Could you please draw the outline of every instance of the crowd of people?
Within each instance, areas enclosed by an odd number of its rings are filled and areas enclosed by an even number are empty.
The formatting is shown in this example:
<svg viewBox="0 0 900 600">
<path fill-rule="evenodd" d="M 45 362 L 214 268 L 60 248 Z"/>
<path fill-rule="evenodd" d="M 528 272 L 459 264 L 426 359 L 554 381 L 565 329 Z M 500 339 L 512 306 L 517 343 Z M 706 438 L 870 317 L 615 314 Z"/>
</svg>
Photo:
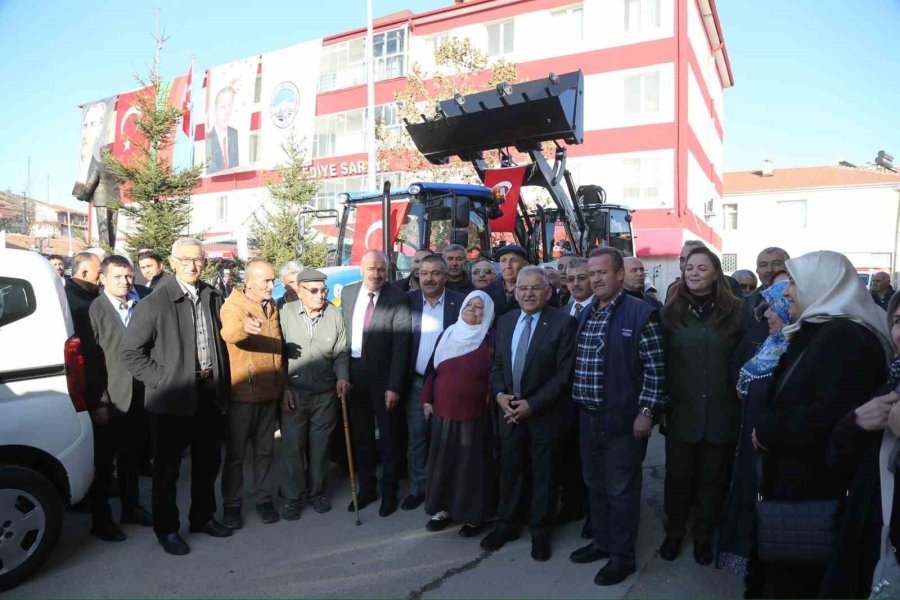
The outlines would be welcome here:
<svg viewBox="0 0 900 600">
<path fill-rule="evenodd" d="M 65 288 L 87 368 L 89 410 L 94 424 L 96 476 L 90 495 L 93 534 L 106 542 L 126 539 L 119 522 L 151 526 L 165 552 L 182 556 L 191 550 L 182 536 L 175 492 L 183 455 L 191 454 L 189 531 L 224 538 L 242 527 L 247 497 L 263 523 L 299 519 L 306 510 L 329 512 L 327 477 L 344 444 L 342 420 L 347 417 L 358 487 L 350 512 L 380 501 L 379 516 L 424 508 L 428 532 L 458 525 L 461 537 L 479 536 L 484 550 L 497 550 L 529 528 L 533 560 L 550 559 L 555 526 L 584 519 L 581 536 L 589 542 L 569 554 L 574 563 L 606 562 L 593 579 L 600 586 L 617 585 L 635 572 L 644 458 L 655 425 L 665 437 L 665 534 L 659 557 L 674 561 L 690 534 L 694 560 L 745 575 L 747 597 L 863 597 L 885 593 L 897 571 L 900 515 L 894 493 L 900 430 L 899 300 L 886 273 L 877 275 L 869 292 L 845 256 L 823 250 L 792 259 L 781 248 L 765 248 L 754 269 L 727 276 L 717 255 L 698 241 L 687 242 L 679 256 L 680 276 L 661 299 L 647 282 L 644 264 L 609 247 L 593 248 L 586 256 L 562 255 L 554 267 L 529 266 L 525 249 L 509 243 L 488 258 L 469 259 L 462 245 L 415 252 L 409 277 L 390 283 L 388 258 L 372 250 L 361 258 L 361 281 L 342 288 L 340 308 L 328 301 L 327 275 L 293 262 L 277 267 L 257 259 L 247 262 L 243 285 L 226 296 L 200 279 L 206 261 L 202 242 L 185 237 L 173 245 L 167 274 L 159 254 L 143 251 L 137 261 L 147 286 L 135 285 L 132 263 L 121 255 L 76 254 Z M 145 456 L 152 456 L 152 507 L 140 504 L 139 473 Z M 114 520 L 108 499 L 115 470 L 122 516 Z M 821 528 L 783 516 L 797 513 L 823 514 Z M 785 531 L 771 530 L 763 510 L 780 512 Z M 220 472 L 223 513 L 218 520 L 215 485 Z M 272 300 L 277 276 L 285 287 L 285 298 Z M 250 458 L 252 479 L 244 486 L 244 463 Z M 285 474 L 275 486 L 277 461 Z"/>
</svg>

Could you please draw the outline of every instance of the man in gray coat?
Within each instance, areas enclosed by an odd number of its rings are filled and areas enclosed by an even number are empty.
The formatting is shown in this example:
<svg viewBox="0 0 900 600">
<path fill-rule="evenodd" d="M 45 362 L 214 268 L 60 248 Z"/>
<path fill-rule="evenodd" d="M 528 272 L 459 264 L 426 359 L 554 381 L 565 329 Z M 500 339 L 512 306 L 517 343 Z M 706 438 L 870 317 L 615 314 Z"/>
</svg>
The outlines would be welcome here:
<svg viewBox="0 0 900 600">
<path fill-rule="evenodd" d="M 285 520 L 298 520 L 306 500 L 318 514 L 327 512 L 332 508 L 324 494 L 329 439 L 337 420 L 337 395 L 349 394 L 349 352 L 343 318 L 338 309 L 327 301 L 326 275 L 319 271 L 307 268 L 298 274 L 296 288 L 300 299 L 283 304 L 279 313 L 287 362 L 287 392 L 283 401 L 281 421 L 282 455 L 288 477 L 281 490 L 287 501 L 281 513 Z"/>
<path fill-rule="evenodd" d="M 221 323 L 219 314 L 224 299 L 214 288 L 199 280 L 207 260 L 200 240 L 182 237 L 173 246 L 169 263 L 176 276 L 166 279 L 160 288 L 139 303 L 130 320 L 122 345 L 122 358 L 126 367 L 145 387 L 145 407 L 148 413 L 154 450 L 153 493 L 153 528 L 163 549 L 169 554 L 184 555 L 191 550 L 179 534 L 179 514 L 176 502 L 176 486 L 184 450 L 191 447 L 191 488 L 190 531 L 218 537 L 230 537 L 233 531 L 212 518 L 216 510 L 215 483 L 221 462 L 221 442 L 224 431 L 223 415 L 228 401 L 230 382 L 228 355 L 220 335 Z"/>
</svg>

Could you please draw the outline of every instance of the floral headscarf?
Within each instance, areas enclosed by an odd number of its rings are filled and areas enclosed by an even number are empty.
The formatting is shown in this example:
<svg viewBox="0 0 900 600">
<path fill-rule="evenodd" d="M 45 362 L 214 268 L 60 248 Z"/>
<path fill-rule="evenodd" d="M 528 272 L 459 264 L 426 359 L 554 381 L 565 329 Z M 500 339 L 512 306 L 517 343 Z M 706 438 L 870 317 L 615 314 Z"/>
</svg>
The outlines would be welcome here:
<svg viewBox="0 0 900 600">
<path fill-rule="evenodd" d="M 750 383 L 754 380 L 769 376 L 776 366 L 781 356 L 787 349 L 788 341 L 783 332 L 778 332 L 769 336 L 750 360 L 741 368 L 738 379 L 737 388 L 741 395 L 746 395 L 749 390 Z M 770 286 L 760 293 L 768 305 L 768 306 L 786 325 L 790 324 L 790 306 L 783 294 L 789 283 L 788 281 L 781 281 Z"/>
</svg>

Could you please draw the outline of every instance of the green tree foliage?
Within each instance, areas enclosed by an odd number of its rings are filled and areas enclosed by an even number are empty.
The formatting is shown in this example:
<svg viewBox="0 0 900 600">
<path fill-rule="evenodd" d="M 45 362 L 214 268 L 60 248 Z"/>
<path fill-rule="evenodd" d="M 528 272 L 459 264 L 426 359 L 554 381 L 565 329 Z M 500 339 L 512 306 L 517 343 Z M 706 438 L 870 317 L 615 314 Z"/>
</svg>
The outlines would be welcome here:
<svg viewBox="0 0 900 600">
<path fill-rule="evenodd" d="M 313 268 L 324 267 L 326 258 L 326 244 L 322 236 L 309 226 L 313 215 L 304 215 L 304 233 L 300 244 L 303 249 L 297 257 L 299 226 L 299 218 L 303 210 L 310 208 L 311 201 L 318 189 L 318 183 L 305 164 L 304 152 L 295 138 L 291 137 L 281 146 L 287 160 L 277 168 L 280 181 L 269 181 L 268 188 L 271 198 L 258 209 L 250 226 L 249 245 L 256 249 L 256 256 L 271 263 L 277 268 L 290 260 L 298 260 L 305 266 Z"/>
<path fill-rule="evenodd" d="M 174 144 L 182 111 L 168 104 L 168 88 L 156 72 L 151 72 L 148 81 L 138 78 L 145 91 L 136 95 L 135 106 L 139 110 L 134 123 L 139 134 L 129 141 L 136 152 L 124 163 L 115 158 L 108 150 L 104 150 L 104 159 L 112 174 L 122 182 L 122 191 L 132 202 L 117 207 L 130 219 L 125 247 L 133 257 L 140 248 L 153 249 L 164 258 L 168 256 L 174 241 L 188 232 L 191 213 L 191 192 L 198 185 L 202 164 L 186 169 L 173 170 L 170 149 Z"/>
</svg>

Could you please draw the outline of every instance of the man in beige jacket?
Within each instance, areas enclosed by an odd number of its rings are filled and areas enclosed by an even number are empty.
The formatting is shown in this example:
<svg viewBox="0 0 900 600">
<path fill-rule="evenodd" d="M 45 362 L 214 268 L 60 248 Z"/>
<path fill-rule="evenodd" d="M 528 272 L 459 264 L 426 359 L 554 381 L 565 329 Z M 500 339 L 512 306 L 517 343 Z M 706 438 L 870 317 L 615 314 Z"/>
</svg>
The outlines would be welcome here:
<svg viewBox="0 0 900 600">
<path fill-rule="evenodd" d="M 284 374 L 282 366 L 283 345 L 278 312 L 272 298 L 275 276 L 273 266 L 263 260 L 254 260 L 247 263 L 245 275 L 246 288 L 234 290 L 221 308 L 222 338 L 226 343 L 231 369 L 231 397 L 227 412 L 226 452 L 221 484 L 224 508 L 223 525 L 238 530 L 243 524 L 241 513 L 243 498 L 243 466 L 248 440 L 253 445 L 253 493 L 257 512 L 264 523 L 274 523 L 280 519 L 272 500 L 272 467 L 278 403 L 284 392 Z"/>
</svg>

